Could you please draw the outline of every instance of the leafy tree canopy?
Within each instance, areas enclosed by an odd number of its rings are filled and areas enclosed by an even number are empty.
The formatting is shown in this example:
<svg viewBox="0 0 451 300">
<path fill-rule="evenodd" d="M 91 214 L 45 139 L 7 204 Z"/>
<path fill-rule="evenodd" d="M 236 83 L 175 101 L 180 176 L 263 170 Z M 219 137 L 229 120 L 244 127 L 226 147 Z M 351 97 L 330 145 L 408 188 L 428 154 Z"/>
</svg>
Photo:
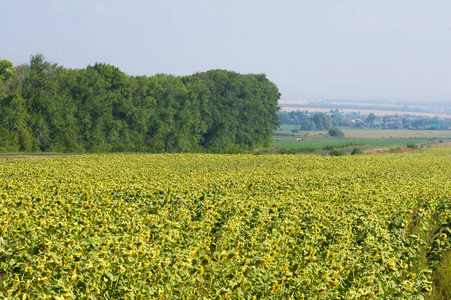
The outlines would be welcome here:
<svg viewBox="0 0 451 300">
<path fill-rule="evenodd" d="M 331 128 L 328 130 L 328 134 L 333 137 L 344 137 L 344 135 L 345 135 L 341 129 L 337 128 Z"/>
<path fill-rule="evenodd" d="M 272 145 L 272 131 L 278 126 L 277 106 L 280 94 L 276 85 L 268 80 L 264 74 L 241 74 L 225 70 L 213 70 L 182 77 L 160 74 L 153 76 L 129 76 L 116 67 L 101 62 L 83 69 L 71 70 L 50 62 L 40 53 L 30 57 L 30 64 L 15 67 L 8 60 L 0 60 L 0 151 L 104 152 L 117 151 L 185 152 L 196 151 L 239 151 Z"/>
</svg>

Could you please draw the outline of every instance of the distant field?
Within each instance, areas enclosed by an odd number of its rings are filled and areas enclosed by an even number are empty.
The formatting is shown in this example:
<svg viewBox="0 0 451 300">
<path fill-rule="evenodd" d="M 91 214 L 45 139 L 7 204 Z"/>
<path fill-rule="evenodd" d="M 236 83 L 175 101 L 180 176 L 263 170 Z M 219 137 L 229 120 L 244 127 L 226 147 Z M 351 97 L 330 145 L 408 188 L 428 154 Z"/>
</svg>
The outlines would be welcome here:
<svg viewBox="0 0 451 300">
<path fill-rule="evenodd" d="M 300 128 L 296 125 L 282 125 L 279 130 L 274 133 L 274 146 L 278 148 L 322 148 L 326 146 L 338 146 L 355 145 L 373 147 L 381 147 L 404 146 L 408 144 L 419 144 L 433 141 L 446 140 L 451 139 L 451 130 L 435 130 L 431 131 L 425 130 L 377 130 L 369 129 L 365 130 L 357 129 L 344 129 L 345 138 L 335 138 L 325 137 L 328 131 L 301 131 L 294 133 L 291 130 Z M 297 138 L 301 138 L 304 140 L 298 141 Z"/>
<path fill-rule="evenodd" d="M 398 139 L 447 139 L 451 138 L 451 130 L 399 130 L 371 129 L 341 129 L 345 134 L 345 138 L 366 139 L 385 139 L 389 138 Z M 294 136 L 299 137 L 303 137 L 307 135 L 310 137 L 321 137 L 328 133 L 326 131 L 300 131 L 294 134 Z M 276 137 L 279 134 L 293 134 L 290 130 L 299 129 L 299 125 L 282 125 L 274 134 Z"/>
<path fill-rule="evenodd" d="M 352 138 L 380 139 L 388 138 L 403 139 L 417 138 L 424 139 L 424 138 L 428 139 L 432 138 L 441 139 L 451 138 L 451 130 L 431 130 L 433 131 L 425 130 L 371 130 L 373 129 L 366 130 L 362 130 L 351 129 L 347 130 L 343 130 L 345 137 Z"/>
<path fill-rule="evenodd" d="M 405 146 L 408 144 L 413 144 L 424 143 L 428 141 L 428 139 L 351 139 L 345 138 L 341 139 L 329 138 L 305 138 L 301 141 L 297 141 L 297 138 L 286 137 L 282 137 L 279 141 L 275 140 L 273 145 L 278 148 L 300 148 L 304 147 L 313 148 L 321 148 L 327 146 L 341 146 L 348 145 L 352 144 L 362 146 L 369 146 L 373 147 L 378 146 L 385 146 L 389 147 L 394 146 Z"/>
</svg>

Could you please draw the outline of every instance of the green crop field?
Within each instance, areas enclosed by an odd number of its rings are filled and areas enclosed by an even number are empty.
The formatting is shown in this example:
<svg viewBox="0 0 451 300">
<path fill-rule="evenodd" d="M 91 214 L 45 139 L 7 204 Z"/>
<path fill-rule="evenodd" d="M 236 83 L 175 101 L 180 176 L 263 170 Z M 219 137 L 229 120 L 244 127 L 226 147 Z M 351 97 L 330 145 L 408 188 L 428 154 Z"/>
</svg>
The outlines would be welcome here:
<svg viewBox="0 0 451 300">
<path fill-rule="evenodd" d="M 381 129 L 342 129 L 346 138 L 355 139 L 387 139 L 391 138 L 396 139 L 451 139 L 451 130 L 403 130 Z M 292 130 L 299 130 L 299 126 L 295 125 L 281 125 L 279 129 L 274 132 L 274 136 L 278 136 L 282 134 L 288 134 L 297 137 L 324 137 L 327 133 L 327 131 L 304 131 L 292 132 Z"/>
<path fill-rule="evenodd" d="M 335 157 L 298 155 L 214 155 L 198 154 L 58 156 L 53 158 L 0 161 L 0 297 L 7 299 L 363 299 L 449 299 L 451 223 L 451 152 L 449 148 L 439 147 L 407 153 Z"/>
<path fill-rule="evenodd" d="M 420 144 L 428 142 L 437 142 L 441 140 L 447 141 L 451 140 L 451 130 L 435 130 L 431 131 L 423 130 L 392 130 L 370 129 L 360 130 L 362 129 L 343 129 L 345 136 L 344 138 L 332 138 L 327 136 L 327 131 L 303 131 L 291 132 L 295 129 L 300 127 L 295 125 L 282 125 L 279 130 L 274 133 L 274 146 L 277 148 L 312 148 L 319 149 L 328 146 L 333 146 L 340 147 L 347 146 L 352 147 L 356 145 L 363 147 L 392 147 L 397 146 L 404 147 L 408 144 Z"/>
<path fill-rule="evenodd" d="M 300 148 L 304 147 L 313 148 L 322 148 L 326 146 L 337 146 L 339 147 L 349 145 L 351 148 L 354 145 L 362 146 L 379 147 L 405 146 L 408 144 L 418 144 L 424 143 L 429 141 L 429 139 L 363 139 L 341 138 L 305 138 L 299 142 L 296 138 L 283 137 L 278 140 L 274 139 L 274 146 L 280 148 Z"/>
<path fill-rule="evenodd" d="M 356 138 L 371 139 L 369 138 L 378 139 L 386 139 L 390 138 L 397 139 L 451 139 L 451 130 L 431 130 L 433 131 L 425 130 L 399 130 L 383 129 L 367 129 L 363 130 L 355 129 L 345 129 L 344 132 L 346 137 L 352 138 Z"/>
</svg>

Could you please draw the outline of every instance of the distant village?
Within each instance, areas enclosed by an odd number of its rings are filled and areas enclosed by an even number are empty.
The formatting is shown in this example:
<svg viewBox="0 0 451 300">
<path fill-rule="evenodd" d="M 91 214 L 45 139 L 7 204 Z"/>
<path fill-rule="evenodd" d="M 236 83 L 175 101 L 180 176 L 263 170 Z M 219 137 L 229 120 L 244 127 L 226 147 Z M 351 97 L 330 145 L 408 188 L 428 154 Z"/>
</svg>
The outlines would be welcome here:
<svg viewBox="0 0 451 300">
<path fill-rule="evenodd" d="M 436 116 L 434 117 L 418 114 L 395 114 L 391 115 L 377 116 L 373 113 L 365 115 L 358 112 L 341 112 L 337 109 L 332 109 L 328 112 L 321 112 L 304 110 L 290 111 L 278 111 L 280 125 L 299 125 L 301 130 L 320 130 L 325 129 L 327 123 L 333 126 L 342 127 L 360 128 L 397 129 L 424 130 L 451 130 L 451 118 L 445 118 Z"/>
</svg>

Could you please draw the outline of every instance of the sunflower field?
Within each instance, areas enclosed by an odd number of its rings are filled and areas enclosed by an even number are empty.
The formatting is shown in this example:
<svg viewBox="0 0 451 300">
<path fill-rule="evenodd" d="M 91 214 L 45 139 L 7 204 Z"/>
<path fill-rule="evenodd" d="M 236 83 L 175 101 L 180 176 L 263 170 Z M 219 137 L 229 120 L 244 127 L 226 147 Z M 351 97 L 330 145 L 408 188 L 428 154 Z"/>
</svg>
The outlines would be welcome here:
<svg viewBox="0 0 451 300">
<path fill-rule="evenodd" d="M 450 248 L 451 231 L 451 154 L 448 148 L 435 148 L 409 153 L 336 157 L 307 155 L 248 155 L 165 154 L 157 155 L 119 154 L 68 156 L 0 162 L 0 296 L 9 299 L 349 299 L 424 299 L 433 289 L 433 271 Z M 427 258 L 426 264 L 418 265 L 423 257 Z"/>
</svg>

